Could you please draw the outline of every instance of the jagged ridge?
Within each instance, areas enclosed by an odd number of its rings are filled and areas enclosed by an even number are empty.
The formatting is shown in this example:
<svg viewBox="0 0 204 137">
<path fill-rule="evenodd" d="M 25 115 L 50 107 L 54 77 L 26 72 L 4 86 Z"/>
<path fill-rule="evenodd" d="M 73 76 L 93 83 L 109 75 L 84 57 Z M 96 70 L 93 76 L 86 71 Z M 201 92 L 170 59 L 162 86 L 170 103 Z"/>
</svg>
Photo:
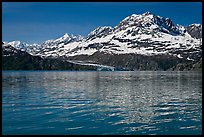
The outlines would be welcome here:
<svg viewBox="0 0 204 137">
<path fill-rule="evenodd" d="M 7 43 L 16 48 L 27 52 L 32 55 L 39 56 L 45 58 L 56 58 L 71 59 L 78 56 L 80 61 L 80 55 L 91 56 L 99 53 L 104 54 L 117 55 L 130 54 L 146 56 L 167 56 L 188 61 L 192 61 L 196 62 L 202 58 L 202 25 L 194 24 L 184 27 L 180 25 L 176 24 L 170 19 L 157 16 L 149 12 L 147 12 L 140 15 L 133 14 L 133 15 L 127 17 L 123 20 L 117 25 L 113 28 L 108 26 L 103 27 L 99 27 L 89 33 L 87 37 L 77 36 L 66 34 L 63 36 L 54 40 L 50 40 L 46 41 L 41 45 L 29 45 L 18 41 Z M 87 61 L 94 60 L 91 59 Z"/>
</svg>

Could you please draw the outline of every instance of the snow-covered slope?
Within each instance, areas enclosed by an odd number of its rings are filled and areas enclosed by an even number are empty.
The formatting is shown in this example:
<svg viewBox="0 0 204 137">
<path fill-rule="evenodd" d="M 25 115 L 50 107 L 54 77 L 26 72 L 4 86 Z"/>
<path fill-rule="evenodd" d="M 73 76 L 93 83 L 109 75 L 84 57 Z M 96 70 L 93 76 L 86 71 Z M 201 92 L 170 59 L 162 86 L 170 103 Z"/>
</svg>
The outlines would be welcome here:
<svg viewBox="0 0 204 137">
<path fill-rule="evenodd" d="M 43 57 L 58 57 L 63 56 L 70 52 L 73 49 L 77 47 L 77 45 L 79 45 L 83 40 L 84 42 L 84 40 L 83 36 L 79 35 L 78 36 L 70 35 L 68 35 L 67 33 L 65 34 L 61 37 L 54 40 L 48 40 L 44 42 L 41 46 L 41 50 L 37 51 L 31 52 L 31 54 L 36 55 Z"/>
<path fill-rule="evenodd" d="M 158 16 L 148 12 L 138 15 L 134 14 L 127 17 L 123 20 L 117 25 L 113 28 L 108 26 L 103 27 L 99 27 L 89 33 L 85 39 L 81 36 L 75 36 L 66 34 L 63 36 L 54 40 L 50 40 L 46 41 L 41 45 L 29 45 L 22 43 L 22 44 L 18 41 L 8 43 L 18 49 L 24 50 L 33 55 L 44 57 L 70 57 L 82 55 L 92 55 L 97 52 L 120 55 L 121 54 L 130 54 L 130 53 L 148 56 L 159 55 L 170 55 L 178 58 L 182 58 L 188 60 L 194 60 L 201 57 L 202 49 L 201 50 L 202 40 L 202 25 L 190 25 L 186 28 L 183 26 L 174 23 L 171 19 Z"/>
<path fill-rule="evenodd" d="M 11 42 L 2 42 L 4 43 L 3 46 L 6 47 L 12 46 L 14 48 L 18 50 L 25 51 L 32 54 L 33 53 L 40 51 L 42 49 L 41 45 L 37 44 L 32 44 L 30 45 L 24 42 L 17 41 L 13 41 Z"/>
<path fill-rule="evenodd" d="M 97 28 L 89 34 L 87 39 L 77 45 L 75 49 L 72 49 L 73 52 L 66 54 L 66 56 L 89 55 L 91 55 L 98 51 L 107 53 L 112 54 L 126 54 L 131 53 L 144 55 L 151 56 L 151 55 L 166 54 L 175 56 L 179 58 L 194 59 L 196 55 L 200 56 L 201 48 L 201 39 L 193 38 L 186 30 L 186 28 L 180 25 L 175 25 L 169 18 L 165 18 L 158 16 L 156 16 L 148 12 L 140 15 L 134 14 L 128 17 L 121 21 L 118 25 L 113 28 L 109 27 L 101 27 Z"/>
</svg>

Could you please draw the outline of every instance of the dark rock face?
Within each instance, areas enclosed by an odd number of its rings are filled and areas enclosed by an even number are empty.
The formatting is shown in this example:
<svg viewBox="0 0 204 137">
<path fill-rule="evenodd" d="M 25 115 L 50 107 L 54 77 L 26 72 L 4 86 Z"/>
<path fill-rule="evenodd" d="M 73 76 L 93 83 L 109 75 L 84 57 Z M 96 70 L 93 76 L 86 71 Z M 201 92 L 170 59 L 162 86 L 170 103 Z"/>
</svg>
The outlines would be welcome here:
<svg viewBox="0 0 204 137">
<path fill-rule="evenodd" d="M 106 65 L 117 67 L 125 68 L 129 70 L 167 70 L 175 66 L 180 63 L 188 63 L 192 61 L 187 61 L 183 59 L 180 59 L 176 57 L 172 56 L 161 55 L 149 56 L 140 55 L 130 54 L 124 54 L 120 55 L 114 54 L 100 53 L 98 52 L 90 56 L 84 55 L 77 56 L 73 57 L 69 57 L 69 59 L 74 60 L 79 60 L 97 62 Z"/>
<path fill-rule="evenodd" d="M 189 70 L 198 71 L 202 71 L 202 58 L 201 60 L 195 63 L 190 62 L 192 63 L 180 63 L 176 65 L 169 69 L 169 70 L 174 71 L 191 71 Z"/>
<path fill-rule="evenodd" d="M 197 38 L 202 38 L 202 27 L 199 23 L 199 25 L 195 24 L 191 24 L 193 25 L 189 25 L 187 28 L 187 31 L 192 37 Z"/>
</svg>

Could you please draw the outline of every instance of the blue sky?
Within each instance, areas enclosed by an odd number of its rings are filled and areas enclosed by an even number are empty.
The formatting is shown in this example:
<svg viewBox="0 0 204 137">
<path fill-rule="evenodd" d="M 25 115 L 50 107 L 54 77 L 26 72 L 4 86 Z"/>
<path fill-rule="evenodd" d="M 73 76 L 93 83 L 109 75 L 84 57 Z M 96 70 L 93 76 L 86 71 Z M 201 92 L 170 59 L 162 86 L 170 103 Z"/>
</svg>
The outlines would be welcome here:
<svg viewBox="0 0 204 137">
<path fill-rule="evenodd" d="M 59 37 L 66 33 L 75 35 L 79 34 L 85 36 L 91 31 L 100 26 L 110 26 L 114 27 L 122 20 L 126 17 L 132 14 L 141 14 L 147 11 L 149 11 L 156 15 L 164 17 L 169 17 L 174 23 L 186 26 L 193 23 L 202 23 L 202 2 L 2 2 L 2 41 L 8 41 L 19 40 L 23 42 L 30 43 L 36 43 L 40 44 L 44 41 L 50 39 L 54 39 Z"/>
</svg>

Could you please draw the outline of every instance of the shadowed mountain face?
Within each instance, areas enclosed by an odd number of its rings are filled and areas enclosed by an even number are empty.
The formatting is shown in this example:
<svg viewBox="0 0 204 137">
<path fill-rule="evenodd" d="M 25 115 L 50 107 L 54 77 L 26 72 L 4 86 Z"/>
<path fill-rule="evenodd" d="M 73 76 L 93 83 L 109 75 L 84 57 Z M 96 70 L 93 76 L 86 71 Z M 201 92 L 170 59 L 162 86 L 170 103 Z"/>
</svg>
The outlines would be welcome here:
<svg viewBox="0 0 204 137">
<path fill-rule="evenodd" d="M 198 38 L 202 38 L 202 25 L 200 24 L 192 24 L 187 27 L 187 31 L 192 37 L 196 38 L 200 39 Z"/>
<path fill-rule="evenodd" d="M 108 65 L 110 66 L 126 68 L 130 70 L 167 70 L 181 63 L 195 63 L 202 60 L 202 25 L 196 24 L 192 24 L 187 27 L 182 26 L 175 23 L 169 18 L 164 18 L 148 12 L 138 15 L 134 14 L 127 17 L 113 28 L 108 26 L 99 27 L 89 33 L 87 37 L 75 36 L 67 34 L 57 39 L 45 41 L 42 45 L 34 44 L 30 45 L 19 41 L 8 42 L 4 42 L 3 46 L 5 51 L 8 44 L 16 50 L 27 52 L 31 56 L 37 56 L 46 59 L 54 58 L 62 61 L 66 61 L 70 60 L 75 61 L 91 62 L 97 64 Z"/>
</svg>

